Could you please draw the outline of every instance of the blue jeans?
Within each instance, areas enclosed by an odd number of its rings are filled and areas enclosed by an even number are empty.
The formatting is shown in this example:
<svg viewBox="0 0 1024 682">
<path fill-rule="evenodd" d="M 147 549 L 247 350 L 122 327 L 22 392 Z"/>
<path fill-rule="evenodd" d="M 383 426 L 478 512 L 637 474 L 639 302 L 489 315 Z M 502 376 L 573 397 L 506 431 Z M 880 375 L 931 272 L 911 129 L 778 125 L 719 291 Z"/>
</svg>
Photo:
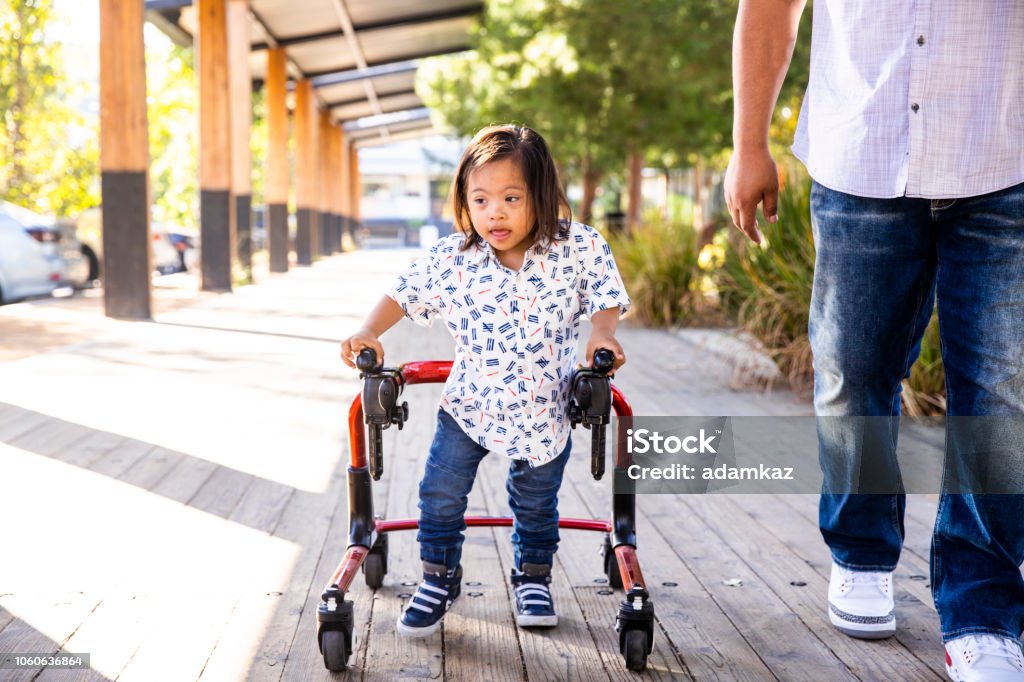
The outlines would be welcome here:
<svg viewBox="0 0 1024 682">
<path fill-rule="evenodd" d="M 811 195 L 811 214 L 817 252 L 809 328 L 814 360 L 814 404 L 818 417 L 891 417 L 894 425 L 900 413 L 900 386 L 916 357 L 937 296 L 949 416 L 1024 415 L 1024 184 L 978 197 L 950 200 L 860 198 L 814 184 Z M 944 641 L 971 633 L 991 633 L 1017 638 L 1024 628 L 1024 585 L 1019 568 L 1024 558 L 1024 495 L 941 493 L 931 550 L 932 589 Z M 854 570 L 893 570 L 903 543 L 905 499 L 901 494 L 847 494 L 830 484 L 855 470 L 865 459 L 895 468 L 896 428 L 864 431 L 857 420 L 819 419 L 819 453 L 826 479 L 818 513 L 821 532 L 836 562 Z"/>
<path fill-rule="evenodd" d="M 439 410 L 437 427 L 419 489 L 419 531 L 417 536 L 423 561 L 445 565 L 450 569 L 456 568 L 461 559 L 468 496 L 472 489 L 479 463 L 489 452 L 463 432 L 454 419 L 445 410 Z M 506 487 L 514 519 L 512 541 L 516 568 L 521 568 L 523 562 L 551 566 L 559 542 L 557 496 L 571 449 L 571 438 L 562 453 L 550 462 L 538 467 L 532 467 L 525 460 L 510 460 Z"/>
</svg>

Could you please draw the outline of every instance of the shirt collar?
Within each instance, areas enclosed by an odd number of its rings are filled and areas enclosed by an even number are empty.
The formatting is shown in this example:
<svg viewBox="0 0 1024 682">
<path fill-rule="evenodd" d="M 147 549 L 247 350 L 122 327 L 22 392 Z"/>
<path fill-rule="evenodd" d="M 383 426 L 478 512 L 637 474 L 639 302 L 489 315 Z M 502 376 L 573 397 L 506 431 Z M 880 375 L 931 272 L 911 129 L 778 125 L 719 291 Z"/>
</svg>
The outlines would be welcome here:
<svg viewBox="0 0 1024 682">
<path fill-rule="evenodd" d="M 467 253 L 467 260 L 471 263 L 483 264 L 488 258 L 493 258 L 493 261 L 500 264 L 490 244 L 480 237 Z M 548 253 L 555 245 L 538 242 L 528 248 L 524 258 L 524 267 L 532 256 L 532 260 L 536 261 L 538 257 Z"/>
</svg>

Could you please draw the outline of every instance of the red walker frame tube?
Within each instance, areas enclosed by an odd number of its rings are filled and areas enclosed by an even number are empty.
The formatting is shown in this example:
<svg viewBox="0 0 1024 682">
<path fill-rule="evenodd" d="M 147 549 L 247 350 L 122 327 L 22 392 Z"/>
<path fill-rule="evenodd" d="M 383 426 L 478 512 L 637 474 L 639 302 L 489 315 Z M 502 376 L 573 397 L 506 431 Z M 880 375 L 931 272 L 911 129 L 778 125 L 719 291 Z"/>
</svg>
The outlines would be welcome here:
<svg viewBox="0 0 1024 682">
<path fill-rule="evenodd" d="M 559 520 L 559 528 L 603 532 L 612 535 L 612 541 L 624 588 L 627 592 L 635 588 L 645 589 L 645 583 L 636 554 L 635 541 L 635 496 L 631 494 L 614 494 L 613 522 L 587 519 L 565 518 Z M 351 403 L 348 416 L 350 448 L 349 474 L 365 474 L 367 469 L 366 442 L 361 394 L 357 394 Z M 629 466 L 631 458 L 626 447 L 626 430 L 632 426 L 632 407 L 620 391 L 612 384 L 613 408 L 619 419 L 616 437 L 615 468 L 623 468 Z M 404 384 L 437 383 L 447 380 L 452 366 L 452 361 L 417 361 L 399 367 Z M 331 584 L 346 592 L 369 551 L 369 547 L 359 544 L 350 544 L 341 563 L 331 579 Z M 418 519 L 378 520 L 373 522 L 373 539 L 377 534 L 418 528 Z M 512 517 L 465 517 L 467 527 L 506 527 L 514 525 Z"/>
</svg>

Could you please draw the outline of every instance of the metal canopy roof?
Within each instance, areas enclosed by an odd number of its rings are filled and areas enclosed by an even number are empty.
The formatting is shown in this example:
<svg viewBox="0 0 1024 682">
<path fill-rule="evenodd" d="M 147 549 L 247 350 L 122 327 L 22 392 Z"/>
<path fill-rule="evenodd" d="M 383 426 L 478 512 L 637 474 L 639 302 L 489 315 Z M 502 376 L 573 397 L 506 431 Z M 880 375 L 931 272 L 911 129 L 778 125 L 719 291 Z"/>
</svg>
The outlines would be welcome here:
<svg viewBox="0 0 1024 682">
<path fill-rule="evenodd" d="M 311 78 L 317 98 L 324 104 L 334 122 L 342 124 L 348 135 L 358 143 L 366 144 L 398 133 L 402 137 L 427 132 L 432 128 L 423 103 L 413 90 L 417 59 L 469 49 L 468 33 L 474 19 L 483 11 L 483 0 L 250 0 L 251 36 L 250 68 L 254 79 L 264 80 L 266 72 L 265 50 L 277 46 L 285 48 L 291 78 Z M 178 43 L 190 45 L 197 26 L 196 8 L 190 0 L 146 0 L 146 17 Z"/>
</svg>

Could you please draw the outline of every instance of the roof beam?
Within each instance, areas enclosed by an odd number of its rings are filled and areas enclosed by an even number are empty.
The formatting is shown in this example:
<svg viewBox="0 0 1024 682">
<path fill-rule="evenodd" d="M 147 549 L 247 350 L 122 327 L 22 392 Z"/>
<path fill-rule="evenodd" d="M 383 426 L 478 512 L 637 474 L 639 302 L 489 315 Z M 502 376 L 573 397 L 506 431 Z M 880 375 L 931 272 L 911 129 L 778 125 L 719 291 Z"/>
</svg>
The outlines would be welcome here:
<svg viewBox="0 0 1024 682">
<path fill-rule="evenodd" d="M 355 33 L 408 26 L 425 23 L 433 23 L 451 19 L 455 19 L 475 16 L 480 14 L 483 8 L 482 4 L 477 6 L 446 11 L 413 15 L 407 17 L 360 24 L 351 24 Z M 286 47 L 335 38 L 343 38 L 345 34 L 344 30 L 332 30 L 310 34 L 277 39 L 280 45 Z M 191 0 L 147 0 L 147 7 L 149 2 L 159 2 L 191 4 Z M 253 51 L 266 49 L 267 45 L 262 43 L 256 43 L 251 46 Z"/>
<path fill-rule="evenodd" d="M 356 69 L 320 73 L 311 76 L 314 88 L 324 87 L 380 77 L 416 71 L 418 63 L 414 60 L 401 60 L 403 61 L 388 62 L 374 65 L 362 70 Z"/>
<path fill-rule="evenodd" d="M 367 62 L 367 69 L 429 57 L 462 52 L 472 49 L 472 46 L 466 43 L 424 52 L 414 52 L 403 54 L 392 60 L 377 62 Z M 348 73 L 358 73 L 360 69 L 345 69 L 341 70 L 332 70 L 316 72 L 311 72 L 306 75 L 317 83 L 322 79 Z M 349 82 L 343 80 L 339 81 L 322 82 L 318 86 L 334 84 L 338 82 Z"/>
<path fill-rule="evenodd" d="M 377 94 L 378 98 L 386 98 L 398 96 L 411 95 L 416 94 L 415 89 L 410 88 L 399 90 L 382 92 L 378 91 Z M 356 98 L 352 99 L 325 102 L 325 106 L 329 108 L 339 107 L 363 103 L 366 98 Z"/>
</svg>

